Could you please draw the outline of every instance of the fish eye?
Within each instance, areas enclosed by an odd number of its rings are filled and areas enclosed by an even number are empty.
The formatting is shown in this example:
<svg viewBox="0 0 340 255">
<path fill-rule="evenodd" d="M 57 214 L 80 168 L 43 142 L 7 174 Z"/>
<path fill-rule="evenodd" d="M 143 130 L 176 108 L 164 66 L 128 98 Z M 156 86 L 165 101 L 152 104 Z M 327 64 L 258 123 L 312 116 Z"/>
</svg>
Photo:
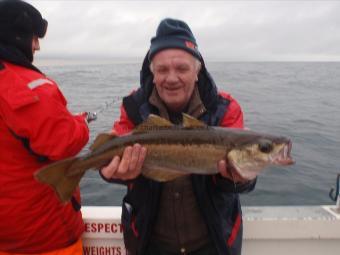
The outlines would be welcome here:
<svg viewBox="0 0 340 255">
<path fill-rule="evenodd" d="M 269 141 L 263 141 L 261 142 L 260 142 L 258 146 L 259 146 L 259 150 L 264 153 L 268 153 L 272 151 L 273 147 L 272 143 Z"/>
</svg>

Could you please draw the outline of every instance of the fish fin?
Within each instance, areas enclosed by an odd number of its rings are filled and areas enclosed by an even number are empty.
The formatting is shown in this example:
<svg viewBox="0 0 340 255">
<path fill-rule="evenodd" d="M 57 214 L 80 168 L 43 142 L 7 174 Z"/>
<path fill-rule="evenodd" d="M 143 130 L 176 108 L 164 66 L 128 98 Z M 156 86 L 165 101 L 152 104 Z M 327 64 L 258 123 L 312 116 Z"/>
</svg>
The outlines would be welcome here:
<svg viewBox="0 0 340 255">
<path fill-rule="evenodd" d="M 76 158 L 70 158 L 64 160 L 53 163 L 35 172 L 34 176 L 39 182 L 47 184 L 53 188 L 58 196 L 61 202 L 66 202 L 70 200 L 74 192 L 78 186 L 81 179 L 85 172 L 85 171 L 79 173 L 79 174 L 69 177 L 67 173 L 75 161 L 79 160 Z"/>
<path fill-rule="evenodd" d="M 155 181 L 161 182 L 165 182 L 174 180 L 175 179 L 183 176 L 188 175 L 188 173 L 160 166 L 157 166 L 149 167 L 145 165 L 144 164 L 142 174 L 146 177 Z"/>
<path fill-rule="evenodd" d="M 182 113 L 183 117 L 183 127 L 186 128 L 204 128 L 208 126 L 203 122 L 185 113 Z"/>
<path fill-rule="evenodd" d="M 142 133 L 154 130 L 156 130 L 173 127 L 173 124 L 169 121 L 166 119 L 156 115 L 152 114 L 150 114 L 146 120 L 135 128 L 133 131 L 133 133 Z"/>
<path fill-rule="evenodd" d="M 71 177 L 64 178 L 61 183 L 61 184 L 56 187 L 56 191 L 61 202 L 65 203 L 66 202 L 70 201 L 75 191 L 79 185 L 81 178 L 84 176 L 85 172 L 83 172 L 79 174 Z"/>
<path fill-rule="evenodd" d="M 100 133 L 102 134 L 98 134 L 93 143 L 90 147 L 90 150 L 93 151 L 100 147 L 100 146 L 113 139 L 117 137 L 118 136 L 113 133 Z"/>
</svg>

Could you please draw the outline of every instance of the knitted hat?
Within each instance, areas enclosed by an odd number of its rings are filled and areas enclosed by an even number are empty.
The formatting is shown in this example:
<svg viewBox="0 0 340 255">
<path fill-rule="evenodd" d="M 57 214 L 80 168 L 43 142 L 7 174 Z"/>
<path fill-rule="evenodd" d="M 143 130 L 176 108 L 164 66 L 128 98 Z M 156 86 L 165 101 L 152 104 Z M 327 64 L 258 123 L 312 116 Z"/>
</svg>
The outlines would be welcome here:
<svg viewBox="0 0 340 255">
<path fill-rule="evenodd" d="M 162 50 L 172 48 L 176 48 L 184 50 L 191 54 L 195 57 L 200 60 L 202 59 L 200 52 L 198 50 L 196 40 L 191 30 L 187 24 L 183 21 L 169 18 L 165 18 L 167 19 L 162 20 L 159 25 L 157 29 L 156 36 L 151 39 L 151 44 L 149 52 L 149 57 L 150 62 L 155 55 L 157 53 Z"/>
<path fill-rule="evenodd" d="M 19 0 L 0 0 L 0 42 L 9 45 L 13 46 L 20 50 L 31 61 L 33 60 L 32 49 L 32 40 L 34 35 L 40 38 L 44 37 L 47 29 L 47 21 L 43 19 L 39 11 L 29 4 L 23 1 Z"/>
</svg>

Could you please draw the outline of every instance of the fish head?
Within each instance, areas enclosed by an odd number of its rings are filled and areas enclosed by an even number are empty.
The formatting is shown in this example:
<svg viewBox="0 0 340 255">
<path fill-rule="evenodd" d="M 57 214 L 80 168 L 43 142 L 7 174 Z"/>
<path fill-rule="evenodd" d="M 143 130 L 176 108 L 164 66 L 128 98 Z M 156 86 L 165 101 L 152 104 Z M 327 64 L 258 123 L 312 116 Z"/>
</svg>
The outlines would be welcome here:
<svg viewBox="0 0 340 255">
<path fill-rule="evenodd" d="M 260 137 L 239 146 L 237 146 L 228 153 L 228 166 L 235 170 L 241 177 L 247 180 L 254 179 L 262 170 L 268 166 L 273 165 L 282 165 L 282 166 L 294 164 L 294 162 L 291 156 L 291 152 L 292 144 L 290 140 L 284 137 Z"/>
</svg>

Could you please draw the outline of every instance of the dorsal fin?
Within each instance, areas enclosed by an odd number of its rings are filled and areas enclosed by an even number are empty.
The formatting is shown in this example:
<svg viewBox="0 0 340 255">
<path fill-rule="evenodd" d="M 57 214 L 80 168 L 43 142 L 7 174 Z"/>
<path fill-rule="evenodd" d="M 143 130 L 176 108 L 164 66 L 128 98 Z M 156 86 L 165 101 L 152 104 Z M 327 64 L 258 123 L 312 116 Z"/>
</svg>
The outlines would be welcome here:
<svg viewBox="0 0 340 255">
<path fill-rule="evenodd" d="M 94 141 L 92 145 L 90 146 L 90 150 L 93 151 L 100 147 L 102 145 L 110 140 L 111 140 L 117 137 L 114 133 L 102 133 L 98 135 L 97 136 Z"/>
<path fill-rule="evenodd" d="M 146 132 L 154 130 L 156 130 L 173 127 L 173 124 L 169 121 L 166 119 L 156 115 L 152 114 L 150 114 L 146 120 L 135 128 L 133 132 L 134 133 Z"/>
<path fill-rule="evenodd" d="M 204 128 L 208 126 L 203 122 L 185 113 L 182 113 L 183 117 L 183 127 L 186 128 Z"/>
</svg>

